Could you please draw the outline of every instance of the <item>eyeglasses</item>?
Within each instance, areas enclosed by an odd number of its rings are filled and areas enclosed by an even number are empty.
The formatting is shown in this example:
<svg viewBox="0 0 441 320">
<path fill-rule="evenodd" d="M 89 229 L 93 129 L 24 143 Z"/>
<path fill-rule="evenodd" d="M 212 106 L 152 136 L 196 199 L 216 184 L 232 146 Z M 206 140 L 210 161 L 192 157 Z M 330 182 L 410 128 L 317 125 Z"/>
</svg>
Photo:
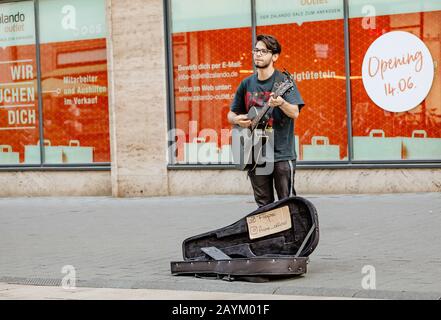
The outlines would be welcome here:
<svg viewBox="0 0 441 320">
<path fill-rule="evenodd" d="M 267 54 L 272 52 L 271 50 L 265 49 L 258 49 L 256 48 L 252 50 L 252 53 L 256 55 L 260 54 L 261 55 L 267 55 Z"/>
</svg>

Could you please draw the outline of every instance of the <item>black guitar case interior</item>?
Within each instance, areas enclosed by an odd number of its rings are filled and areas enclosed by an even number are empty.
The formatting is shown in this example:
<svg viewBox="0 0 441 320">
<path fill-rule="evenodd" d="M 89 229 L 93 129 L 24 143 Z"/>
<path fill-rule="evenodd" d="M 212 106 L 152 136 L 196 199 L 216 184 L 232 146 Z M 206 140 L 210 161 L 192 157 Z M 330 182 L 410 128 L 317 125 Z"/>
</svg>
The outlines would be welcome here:
<svg viewBox="0 0 441 320">
<path fill-rule="evenodd" d="M 267 281 L 272 278 L 300 275 L 306 273 L 306 267 L 309 260 L 308 256 L 312 253 L 318 244 L 319 238 L 319 228 L 317 211 L 314 205 L 307 199 L 300 197 L 290 197 L 259 208 L 231 225 L 185 239 L 182 245 L 184 261 L 177 261 L 171 262 L 171 273 L 177 275 L 192 275 L 202 277 L 213 276 L 226 280 L 244 280 L 258 282 Z"/>
</svg>

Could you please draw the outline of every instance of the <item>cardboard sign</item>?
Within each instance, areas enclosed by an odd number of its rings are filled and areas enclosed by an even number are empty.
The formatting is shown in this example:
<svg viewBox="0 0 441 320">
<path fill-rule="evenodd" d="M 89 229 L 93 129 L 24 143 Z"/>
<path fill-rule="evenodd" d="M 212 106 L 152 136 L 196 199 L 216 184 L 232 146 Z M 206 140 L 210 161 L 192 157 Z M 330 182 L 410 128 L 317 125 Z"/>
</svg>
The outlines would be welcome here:
<svg viewBox="0 0 441 320">
<path fill-rule="evenodd" d="M 254 239 L 262 237 L 290 229 L 292 225 L 291 220 L 289 207 L 287 206 L 280 208 L 276 209 L 246 218 L 248 227 L 249 235 L 250 239 Z"/>
</svg>

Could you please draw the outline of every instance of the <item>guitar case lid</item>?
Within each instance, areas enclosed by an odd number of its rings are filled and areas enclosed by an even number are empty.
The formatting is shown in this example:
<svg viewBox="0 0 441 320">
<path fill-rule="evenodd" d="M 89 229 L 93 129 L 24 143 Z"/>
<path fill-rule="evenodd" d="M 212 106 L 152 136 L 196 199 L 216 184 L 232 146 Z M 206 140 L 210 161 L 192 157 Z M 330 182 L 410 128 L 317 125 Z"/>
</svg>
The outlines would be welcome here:
<svg viewBox="0 0 441 320">
<path fill-rule="evenodd" d="M 183 241 L 182 248 L 184 261 L 171 262 L 171 268 L 172 274 L 212 274 L 234 276 L 252 276 L 289 275 L 306 273 L 306 265 L 308 261 L 308 257 L 318 245 L 319 235 L 318 215 L 315 206 L 308 200 L 301 197 L 290 197 L 259 208 L 231 225 L 188 238 Z"/>
</svg>

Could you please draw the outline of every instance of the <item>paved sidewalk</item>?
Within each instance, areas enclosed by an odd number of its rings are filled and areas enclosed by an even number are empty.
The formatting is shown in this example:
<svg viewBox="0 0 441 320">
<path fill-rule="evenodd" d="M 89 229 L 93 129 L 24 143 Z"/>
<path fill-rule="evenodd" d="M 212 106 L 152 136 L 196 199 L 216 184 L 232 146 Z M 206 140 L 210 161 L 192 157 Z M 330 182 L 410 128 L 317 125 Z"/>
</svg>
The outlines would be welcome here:
<svg viewBox="0 0 441 320">
<path fill-rule="evenodd" d="M 0 198 L 0 282 L 27 285 L 60 286 L 63 277 L 62 268 L 69 265 L 75 268 L 78 287 L 170 290 L 278 295 L 404 299 L 441 299 L 441 195 L 437 193 L 416 194 L 356 195 L 305 195 L 318 209 L 320 228 L 320 243 L 310 258 L 307 274 L 300 277 L 264 283 L 230 282 L 174 276 L 170 275 L 170 261 L 182 260 L 181 245 L 185 238 L 231 224 L 256 209 L 251 196 L 161 197 L 151 198 L 117 199 L 105 197 L 43 198 Z M 375 267 L 376 290 L 362 289 L 362 268 L 368 265 Z"/>
</svg>

